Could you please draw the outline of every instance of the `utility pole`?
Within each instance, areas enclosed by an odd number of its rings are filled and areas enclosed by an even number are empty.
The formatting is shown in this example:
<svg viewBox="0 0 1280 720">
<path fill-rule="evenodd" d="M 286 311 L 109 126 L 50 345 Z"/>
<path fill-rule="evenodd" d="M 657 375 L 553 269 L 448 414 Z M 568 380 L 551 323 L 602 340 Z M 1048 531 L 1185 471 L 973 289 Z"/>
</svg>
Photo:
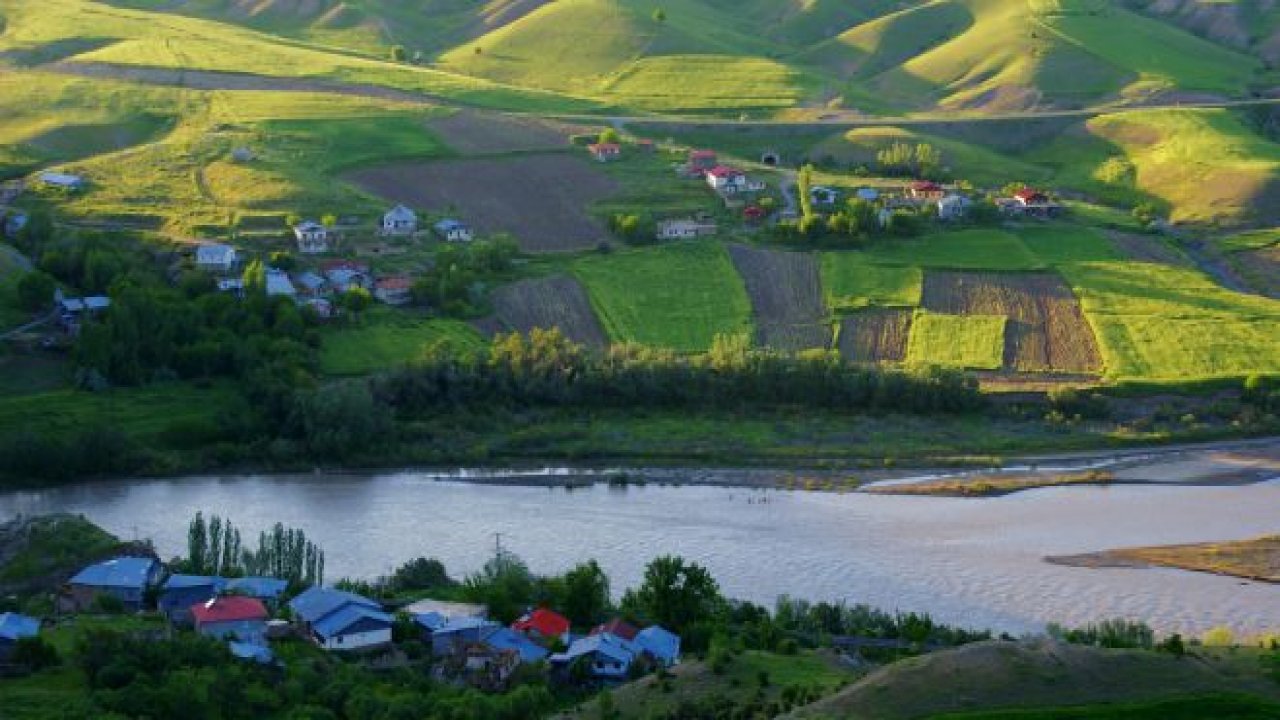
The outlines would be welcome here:
<svg viewBox="0 0 1280 720">
<path fill-rule="evenodd" d="M 502 546 L 502 542 L 503 532 L 494 532 L 495 550 L 495 558 L 500 562 L 504 553 Z"/>
</svg>

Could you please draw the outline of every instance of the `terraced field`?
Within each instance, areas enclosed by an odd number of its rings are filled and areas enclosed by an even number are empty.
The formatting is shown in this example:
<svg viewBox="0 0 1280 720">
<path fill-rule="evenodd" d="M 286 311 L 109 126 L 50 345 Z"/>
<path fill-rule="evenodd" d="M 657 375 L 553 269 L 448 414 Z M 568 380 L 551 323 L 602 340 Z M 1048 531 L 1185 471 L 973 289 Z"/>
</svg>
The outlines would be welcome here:
<svg viewBox="0 0 1280 720">
<path fill-rule="evenodd" d="M 751 301 L 756 329 L 756 342 L 761 345 L 784 350 L 799 350 L 828 347 L 831 342 L 831 329 L 827 322 L 828 312 L 824 302 L 818 261 L 814 254 L 789 252 L 733 244 L 728 246 L 729 255 L 742 278 Z"/>
<path fill-rule="evenodd" d="M 841 320 L 838 339 L 838 348 L 842 357 L 851 362 L 874 364 L 902 364 L 907 358 L 908 344 L 915 310 L 899 308 L 873 308 L 863 310 L 846 316 Z"/>
<path fill-rule="evenodd" d="M 520 281 L 503 287 L 494 292 L 492 299 L 494 314 L 492 320 L 482 325 L 482 330 L 527 333 L 536 328 L 546 329 L 557 328 L 572 342 L 600 349 L 608 344 L 608 338 L 592 308 L 587 294 L 580 282 L 571 277 L 560 275 L 547 278 Z"/>
<path fill-rule="evenodd" d="M 925 275 L 922 305 L 929 312 L 971 316 L 1001 316 L 1009 319 L 1004 330 L 1003 368 L 1010 371 L 1087 373 L 1099 371 L 1101 364 L 1100 353 L 1094 336 L 1072 291 L 1059 276 L 1047 273 L 1023 274 L 947 272 L 932 271 Z"/>
</svg>

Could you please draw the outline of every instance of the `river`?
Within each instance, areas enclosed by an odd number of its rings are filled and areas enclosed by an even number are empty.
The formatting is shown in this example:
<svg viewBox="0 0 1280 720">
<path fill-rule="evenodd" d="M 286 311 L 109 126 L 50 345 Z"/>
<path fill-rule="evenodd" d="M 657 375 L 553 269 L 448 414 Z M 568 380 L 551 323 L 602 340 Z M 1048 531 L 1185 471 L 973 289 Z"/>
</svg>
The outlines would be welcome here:
<svg viewBox="0 0 1280 720">
<path fill-rule="evenodd" d="M 305 529 L 327 552 L 326 578 L 376 576 L 415 556 L 438 556 L 455 576 L 478 569 L 493 552 L 496 534 L 536 572 L 555 572 L 595 557 L 613 578 L 615 593 L 637 582 L 648 559 L 672 552 L 707 565 L 730 596 L 770 605 L 778 595 L 866 603 L 888 609 L 926 611 L 941 621 L 1014 633 L 1039 631 L 1050 621 L 1073 625 L 1114 616 L 1145 620 L 1161 632 L 1197 633 L 1222 624 L 1244 634 L 1280 629 L 1280 586 L 1175 570 L 1085 569 L 1046 564 L 1043 556 L 1082 553 L 1116 547 L 1245 538 L 1280 531 L 1280 481 L 1233 487 L 1059 487 L 982 499 L 820 493 L 688 485 L 558 487 L 473 484 L 421 471 L 370 475 L 240 476 L 104 482 L 0 495 L 0 520 L 21 513 L 78 512 L 123 538 L 151 538 L 164 558 L 184 552 L 187 521 L 199 510 L 231 518 L 250 544 L 256 532 L 277 521 Z"/>
</svg>

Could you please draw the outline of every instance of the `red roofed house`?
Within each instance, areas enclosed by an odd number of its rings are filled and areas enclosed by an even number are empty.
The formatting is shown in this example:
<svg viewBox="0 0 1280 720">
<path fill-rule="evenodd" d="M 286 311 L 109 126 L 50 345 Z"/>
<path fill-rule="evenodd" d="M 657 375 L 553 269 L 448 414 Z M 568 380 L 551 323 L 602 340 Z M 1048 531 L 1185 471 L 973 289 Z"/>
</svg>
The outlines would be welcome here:
<svg viewBox="0 0 1280 720">
<path fill-rule="evenodd" d="M 554 611 L 544 608 L 539 608 L 525 615 L 512 624 L 512 629 L 520 632 L 534 639 L 549 640 L 562 640 L 566 641 L 571 627 L 568 619 Z"/>
<path fill-rule="evenodd" d="M 689 157 L 689 166 L 695 170 L 709 170 L 719 165 L 717 155 L 714 151 L 706 150 L 695 150 L 690 152 Z"/>
<path fill-rule="evenodd" d="M 592 154 L 595 159 L 600 162 L 607 162 L 618 159 L 621 154 L 621 146 L 615 143 L 595 143 L 587 146 L 588 151 Z"/>
<path fill-rule="evenodd" d="M 758 222 L 764 219 L 766 215 L 766 211 L 761 207 L 757 205 L 750 205 L 744 209 L 743 214 L 745 219 L 751 222 Z"/>
<path fill-rule="evenodd" d="M 374 297 L 381 302 L 391 305 L 402 305 L 408 303 L 411 299 L 412 278 L 401 276 L 394 276 L 380 279 L 375 282 L 374 289 Z"/>
<path fill-rule="evenodd" d="M 604 633 L 608 633 L 626 640 L 633 641 L 640 630 L 619 618 L 614 618 L 603 624 L 599 625 L 592 629 L 590 635 L 596 635 Z"/>
<path fill-rule="evenodd" d="M 907 189 L 910 197 L 918 200 L 937 201 L 942 199 L 946 193 L 945 189 L 940 185 L 931 181 L 917 181 L 910 184 Z"/>
<path fill-rule="evenodd" d="M 722 193 L 735 193 L 746 189 L 748 183 L 746 173 L 738 169 L 721 165 L 706 171 L 707 184 L 715 190 Z"/>
<path fill-rule="evenodd" d="M 1044 205 L 1050 202 L 1049 197 L 1043 192 L 1030 188 L 1024 188 L 1013 195 L 1014 197 L 1022 206 L 1027 207 L 1037 205 Z"/>
<path fill-rule="evenodd" d="M 242 596 L 221 596 L 193 605 L 190 609 L 196 631 L 204 635 L 221 639 L 231 637 L 243 642 L 260 643 L 263 637 L 268 613 L 263 603 L 259 599 Z"/>
</svg>

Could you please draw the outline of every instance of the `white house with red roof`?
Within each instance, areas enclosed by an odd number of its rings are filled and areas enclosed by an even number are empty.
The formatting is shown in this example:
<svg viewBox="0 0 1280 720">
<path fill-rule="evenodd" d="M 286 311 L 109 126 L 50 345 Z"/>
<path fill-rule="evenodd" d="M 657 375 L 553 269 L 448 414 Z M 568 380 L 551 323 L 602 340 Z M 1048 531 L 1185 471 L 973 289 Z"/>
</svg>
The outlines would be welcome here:
<svg viewBox="0 0 1280 720">
<path fill-rule="evenodd" d="M 586 146 L 588 151 L 598 162 L 609 162 L 617 159 L 621 157 L 621 146 L 616 143 L 597 143 Z"/>
<path fill-rule="evenodd" d="M 945 197 L 947 190 L 940 185 L 932 181 L 922 180 L 913 182 L 907 186 L 907 193 L 909 197 L 918 200 L 931 201 L 935 202 Z"/>
<path fill-rule="evenodd" d="M 389 305 L 402 305 L 411 301 L 412 278 L 405 276 L 392 276 L 378 279 L 375 283 L 373 295 L 378 300 Z"/>
<path fill-rule="evenodd" d="M 190 611 L 196 631 L 204 635 L 220 639 L 231 638 L 242 642 L 261 643 L 265 632 L 265 623 L 269 616 L 265 605 L 259 599 L 245 596 L 228 595 L 213 598 L 191 606 Z"/>
</svg>

